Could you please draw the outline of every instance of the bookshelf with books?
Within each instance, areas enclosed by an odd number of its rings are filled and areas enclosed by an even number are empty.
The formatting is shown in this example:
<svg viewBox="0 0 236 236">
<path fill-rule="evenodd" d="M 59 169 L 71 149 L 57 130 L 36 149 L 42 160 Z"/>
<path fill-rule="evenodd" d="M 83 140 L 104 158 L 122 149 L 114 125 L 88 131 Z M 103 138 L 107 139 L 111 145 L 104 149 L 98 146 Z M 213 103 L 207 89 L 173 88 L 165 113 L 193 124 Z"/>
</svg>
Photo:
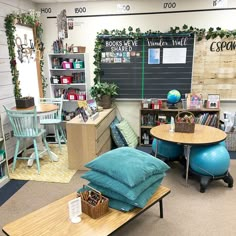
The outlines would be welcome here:
<svg viewBox="0 0 236 236">
<path fill-rule="evenodd" d="M 80 100 L 85 100 L 89 98 L 88 89 L 89 91 L 88 84 L 89 80 L 88 57 L 88 53 L 53 53 L 48 55 L 48 62 L 50 82 L 50 89 L 51 97 L 60 97 L 63 93 L 64 97 L 63 106 L 63 111 L 64 117 L 68 117 L 64 120 L 69 120 L 73 118 L 73 114 L 78 106 L 77 103 Z"/>
<path fill-rule="evenodd" d="M 183 110 L 182 108 L 174 109 L 163 108 L 159 109 L 141 108 L 140 111 L 140 127 L 139 144 L 142 145 L 147 145 L 147 146 L 152 144 L 153 138 L 150 134 L 150 131 L 152 127 L 159 125 L 166 124 L 170 123 L 171 117 L 175 118 L 177 114 L 181 112 L 186 111 L 193 113 L 193 114 L 195 118 L 195 123 L 205 125 L 216 127 L 219 127 L 220 111 L 220 109 L 209 109 L 205 108 L 199 109 L 191 109 Z"/>
</svg>

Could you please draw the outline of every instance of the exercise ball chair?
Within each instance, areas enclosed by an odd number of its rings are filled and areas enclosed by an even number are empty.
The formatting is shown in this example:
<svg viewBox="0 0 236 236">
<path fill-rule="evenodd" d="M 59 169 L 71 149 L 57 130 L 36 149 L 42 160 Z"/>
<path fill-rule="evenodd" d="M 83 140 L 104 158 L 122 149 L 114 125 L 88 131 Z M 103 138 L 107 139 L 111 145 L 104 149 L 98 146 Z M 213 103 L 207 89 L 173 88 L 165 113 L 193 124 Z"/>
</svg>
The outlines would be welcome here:
<svg viewBox="0 0 236 236">
<path fill-rule="evenodd" d="M 233 180 L 228 171 L 230 163 L 230 156 L 228 151 L 222 142 L 217 144 L 202 146 L 196 146 L 191 148 L 190 157 L 190 171 L 195 174 L 201 176 L 200 188 L 200 192 L 205 192 L 205 189 L 211 180 L 222 179 L 227 183 L 228 183 L 229 188 L 233 186 Z"/>
<path fill-rule="evenodd" d="M 153 138 L 152 147 L 152 152 L 155 153 L 156 153 L 156 144 L 157 146 L 157 156 L 164 160 L 171 160 L 169 161 L 177 160 L 182 154 L 183 156 L 184 151 L 183 147 L 184 146 L 173 143 L 165 141 L 154 139 Z"/>
<path fill-rule="evenodd" d="M 221 144 L 218 144 L 214 145 L 210 145 L 197 147 L 193 147 L 191 150 L 190 155 L 190 167 L 196 172 L 203 175 L 218 176 L 226 173 L 229 167 L 230 161 L 230 156 L 226 148 Z"/>
<path fill-rule="evenodd" d="M 220 145 L 224 145 L 222 146 L 226 147 L 226 145 L 225 141 L 221 141 L 219 144 Z"/>
</svg>

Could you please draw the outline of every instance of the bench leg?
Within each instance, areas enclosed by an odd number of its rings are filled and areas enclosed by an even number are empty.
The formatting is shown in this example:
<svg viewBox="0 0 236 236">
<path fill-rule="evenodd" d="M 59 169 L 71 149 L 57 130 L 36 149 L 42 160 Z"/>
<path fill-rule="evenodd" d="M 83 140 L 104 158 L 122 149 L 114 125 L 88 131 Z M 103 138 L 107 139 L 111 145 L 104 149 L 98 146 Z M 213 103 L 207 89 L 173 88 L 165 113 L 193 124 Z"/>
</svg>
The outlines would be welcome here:
<svg viewBox="0 0 236 236">
<path fill-rule="evenodd" d="M 162 198 L 159 202 L 160 214 L 160 218 L 163 218 L 163 205 Z"/>
</svg>

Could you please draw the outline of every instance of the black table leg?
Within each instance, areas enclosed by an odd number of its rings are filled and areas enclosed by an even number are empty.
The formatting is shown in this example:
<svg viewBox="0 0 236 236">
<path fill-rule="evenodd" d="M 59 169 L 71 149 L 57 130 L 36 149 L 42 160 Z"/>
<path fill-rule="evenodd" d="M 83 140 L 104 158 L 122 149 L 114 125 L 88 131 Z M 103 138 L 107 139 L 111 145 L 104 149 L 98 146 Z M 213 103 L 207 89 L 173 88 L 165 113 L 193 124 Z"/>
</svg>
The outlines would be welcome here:
<svg viewBox="0 0 236 236">
<path fill-rule="evenodd" d="M 160 218 L 163 218 L 163 203 L 161 198 L 159 202 L 160 212 Z"/>
</svg>

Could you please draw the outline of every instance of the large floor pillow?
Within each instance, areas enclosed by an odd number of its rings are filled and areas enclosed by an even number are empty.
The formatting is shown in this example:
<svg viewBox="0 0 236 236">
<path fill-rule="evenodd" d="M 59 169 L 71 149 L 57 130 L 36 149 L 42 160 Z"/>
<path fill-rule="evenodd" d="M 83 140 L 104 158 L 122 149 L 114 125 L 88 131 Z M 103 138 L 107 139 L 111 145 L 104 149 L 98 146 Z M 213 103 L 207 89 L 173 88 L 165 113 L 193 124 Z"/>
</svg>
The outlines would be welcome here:
<svg viewBox="0 0 236 236">
<path fill-rule="evenodd" d="M 102 194 L 110 199 L 111 198 L 127 203 L 136 207 L 142 208 L 146 205 L 148 201 L 160 186 L 162 181 L 164 177 L 162 177 L 141 193 L 135 200 L 131 200 L 120 194 L 116 192 L 102 186 L 97 185 L 93 183 L 89 183 L 88 185 L 92 187 L 102 193 Z"/>
<path fill-rule="evenodd" d="M 102 186 L 115 192 L 131 200 L 135 200 L 139 195 L 154 183 L 160 179 L 164 177 L 165 173 L 164 173 L 153 175 L 148 178 L 144 181 L 137 185 L 133 187 L 130 187 L 127 185 L 107 175 L 97 171 L 90 170 L 82 175 L 81 178 L 83 178 L 97 185 Z"/>
<path fill-rule="evenodd" d="M 166 172 L 170 167 L 165 163 L 149 154 L 131 147 L 122 147 L 115 149 L 105 153 L 91 161 L 84 166 L 93 170 L 101 172 L 131 187 L 133 187 L 144 181 L 149 177 L 156 174 L 161 174 Z"/>
</svg>

